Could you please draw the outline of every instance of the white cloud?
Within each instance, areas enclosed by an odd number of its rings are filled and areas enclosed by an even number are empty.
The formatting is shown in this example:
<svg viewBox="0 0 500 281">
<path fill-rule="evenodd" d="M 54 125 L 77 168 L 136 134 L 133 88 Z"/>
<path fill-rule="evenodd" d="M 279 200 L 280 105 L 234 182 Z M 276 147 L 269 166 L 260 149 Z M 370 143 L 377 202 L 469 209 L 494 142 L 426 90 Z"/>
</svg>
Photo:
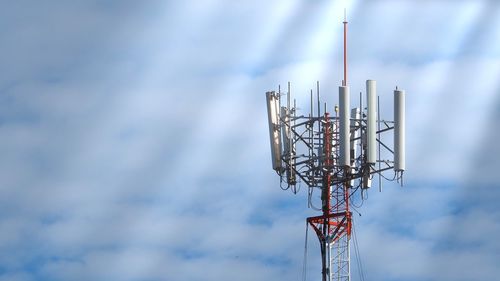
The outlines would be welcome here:
<svg viewBox="0 0 500 281">
<path fill-rule="evenodd" d="M 131 2 L 102 7 L 84 3 L 30 10 L 26 5 L 11 11 L 12 27 L 0 36 L 7 43 L 0 87 L 0 265 L 0 277 L 12 280 L 147 280 L 251 280 L 294 279 L 300 276 L 305 216 L 310 215 L 303 193 L 296 196 L 280 191 L 270 164 L 264 92 L 292 80 L 292 90 L 302 110 L 307 111 L 308 91 L 320 79 L 323 99 L 330 105 L 336 103 L 336 89 L 340 80 L 338 32 L 335 19 L 340 13 L 336 2 L 238 4 L 216 0 L 202 6 L 186 4 L 153 4 L 139 7 Z M 389 10 L 384 2 L 365 7 L 354 2 L 352 16 L 350 80 L 354 92 L 363 90 L 364 79 L 378 79 L 385 116 L 391 110 L 391 91 L 396 84 L 408 91 L 408 189 L 396 189 L 388 184 L 383 194 L 372 195 L 362 211 L 358 232 L 367 269 L 377 280 L 387 276 L 400 279 L 427 278 L 431 274 L 445 280 L 462 278 L 439 268 L 453 268 L 453 256 L 462 264 L 470 262 L 478 266 L 472 273 L 485 278 L 497 272 L 490 262 L 499 244 L 484 240 L 474 231 L 455 226 L 463 219 L 493 235 L 499 232 L 498 216 L 476 206 L 461 213 L 453 213 L 465 205 L 461 193 L 468 188 L 456 184 L 470 181 L 476 151 L 482 151 L 482 139 L 496 138 L 485 134 L 495 116 L 499 71 L 499 58 L 455 57 L 466 30 L 477 18 L 479 8 L 472 4 L 423 9 L 432 20 L 428 25 L 423 17 L 401 43 L 394 45 L 399 34 L 409 33 L 399 21 L 406 22 L 416 6 L 403 4 Z M 357 41 L 377 28 L 382 17 L 392 20 L 381 39 L 368 46 Z M 436 40 L 448 30 L 452 30 L 438 45 L 438 51 L 451 52 L 451 57 L 433 60 L 433 47 L 420 43 L 422 35 Z M 310 235 L 309 277 L 319 275 L 317 241 Z M 454 243 L 484 243 L 474 249 L 439 249 L 440 243 L 449 234 Z M 434 22 L 443 23 L 435 33 L 426 28 Z M 454 20 L 440 21 L 457 12 L 462 16 Z M 484 165 L 498 166 L 490 156 Z M 398 57 L 397 63 L 378 54 Z M 418 187 L 419 182 L 429 183 L 429 188 Z M 485 202 L 486 192 L 475 199 Z M 33 17 L 22 17 L 23 10 Z"/>
</svg>

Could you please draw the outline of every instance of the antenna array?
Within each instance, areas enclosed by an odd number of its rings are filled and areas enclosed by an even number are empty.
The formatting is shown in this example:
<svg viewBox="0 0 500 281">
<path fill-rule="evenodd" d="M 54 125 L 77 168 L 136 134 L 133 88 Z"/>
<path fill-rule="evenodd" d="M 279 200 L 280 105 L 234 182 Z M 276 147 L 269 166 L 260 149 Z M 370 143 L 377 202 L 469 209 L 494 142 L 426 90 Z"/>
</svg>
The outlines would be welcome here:
<svg viewBox="0 0 500 281">
<path fill-rule="evenodd" d="M 280 182 L 283 189 L 291 189 L 294 193 L 298 192 L 298 185 L 303 182 L 308 188 L 308 207 L 321 211 L 322 215 L 307 218 L 307 223 L 316 233 L 320 242 L 322 261 L 322 281 L 350 280 L 350 252 L 349 247 L 352 225 L 351 197 L 358 193 L 364 199 L 364 193 L 371 187 L 374 177 L 378 176 L 378 187 L 382 192 L 382 179 L 390 179 L 383 173 L 394 172 L 393 179 L 403 184 L 403 174 L 405 170 L 405 92 L 396 87 L 394 91 L 394 121 L 380 119 L 380 104 L 376 89 L 376 80 L 366 80 L 366 108 L 363 108 L 363 98 L 360 92 L 359 106 L 351 108 L 350 88 L 347 83 L 347 21 L 344 20 L 344 79 L 339 89 L 338 105 L 334 107 L 333 114 L 329 113 L 327 105 L 320 100 L 319 81 L 316 85 L 316 95 L 310 92 L 310 111 L 306 114 L 299 114 L 295 99 L 292 104 L 290 82 L 285 93 L 273 91 L 266 92 L 272 161 L 272 167 L 280 177 Z M 394 138 L 393 149 L 383 141 L 383 136 L 392 133 Z M 315 192 L 321 192 L 321 206 L 315 206 L 312 199 Z M 286 95 L 286 104 L 282 97 Z"/>
</svg>

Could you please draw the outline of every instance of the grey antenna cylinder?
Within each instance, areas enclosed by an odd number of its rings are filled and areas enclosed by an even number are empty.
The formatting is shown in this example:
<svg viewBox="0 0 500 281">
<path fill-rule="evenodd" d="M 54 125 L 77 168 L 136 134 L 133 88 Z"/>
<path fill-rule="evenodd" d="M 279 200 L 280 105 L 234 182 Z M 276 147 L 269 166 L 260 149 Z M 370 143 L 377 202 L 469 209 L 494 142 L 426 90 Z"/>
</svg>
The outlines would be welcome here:
<svg viewBox="0 0 500 281">
<path fill-rule="evenodd" d="M 339 86 L 339 116 L 340 120 L 339 124 L 340 136 L 340 158 L 339 165 L 344 166 L 350 167 L 351 163 L 350 156 L 350 94 L 349 87 L 345 86 Z"/>
<path fill-rule="evenodd" d="M 376 80 L 366 80 L 367 105 L 367 159 L 367 163 L 371 164 L 375 164 L 377 160 L 376 132 L 377 130 L 376 122 L 377 122 L 376 118 L 377 114 L 376 93 Z"/>
<path fill-rule="evenodd" d="M 405 171 L 405 91 L 396 89 L 394 93 L 394 123 L 395 121 L 394 130 L 394 171 Z"/>
</svg>

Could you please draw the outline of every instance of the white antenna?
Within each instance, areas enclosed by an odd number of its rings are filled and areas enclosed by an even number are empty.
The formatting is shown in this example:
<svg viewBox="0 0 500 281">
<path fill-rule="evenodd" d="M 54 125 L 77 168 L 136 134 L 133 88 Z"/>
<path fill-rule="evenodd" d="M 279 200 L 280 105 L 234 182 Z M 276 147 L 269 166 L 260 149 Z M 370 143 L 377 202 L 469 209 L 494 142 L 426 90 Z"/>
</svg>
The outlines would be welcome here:
<svg viewBox="0 0 500 281">
<path fill-rule="evenodd" d="M 277 94 L 273 91 L 271 92 L 266 92 L 267 107 L 268 117 L 269 130 L 271 151 L 272 161 L 272 166 L 274 170 L 279 171 L 282 169 L 281 162 L 281 152 L 282 148 L 280 136 L 280 129 L 279 112 L 278 114 L 279 106 L 279 98 Z"/>
<path fill-rule="evenodd" d="M 340 152 L 340 159 L 339 163 L 341 166 L 350 167 L 351 163 L 350 154 L 350 94 L 348 86 L 340 86 L 339 89 L 339 124 Z"/>
<path fill-rule="evenodd" d="M 367 159 L 366 162 L 370 164 L 375 164 L 377 159 L 376 138 L 376 133 L 377 129 L 376 124 L 377 123 L 376 116 L 377 116 L 376 111 L 376 80 L 366 80 L 367 105 L 367 151 L 366 155 Z"/>
<path fill-rule="evenodd" d="M 351 150 L 350 154 L 351 160 L 351 166 L 352 168 L 351 173 L 355 173 L 356 171 L 357 164 L 355 160 L 355 159 L 358 154 L 358 147 L 361 141 L 361 129 L 362 125 L 361 118 L 361 109 L 359 108 L 353 108 L 351 111 L 351 118 L 355 120 L 352 123 L 351 130 L 351 134 L 350 138 L 351 142 L 350 148 Z M 355 179 L 351 180 L 351 187 L 353 187 L 355 183 Z"/>
<path fill-rule="evenodd" d="M 394 91 L 394 123 L 395 121 L 394 130 L 394 170 L 397 172 L 401 172 L 405 170 L 405 90 L 400 90 L 396 87 Z"/>
</svg>

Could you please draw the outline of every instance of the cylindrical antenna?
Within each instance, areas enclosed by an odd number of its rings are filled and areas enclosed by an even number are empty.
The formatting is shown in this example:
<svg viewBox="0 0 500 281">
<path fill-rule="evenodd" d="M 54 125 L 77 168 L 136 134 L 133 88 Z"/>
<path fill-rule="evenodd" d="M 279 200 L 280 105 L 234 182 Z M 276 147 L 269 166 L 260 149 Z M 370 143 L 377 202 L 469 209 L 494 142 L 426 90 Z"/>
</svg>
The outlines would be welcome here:
<svg viewBox="0 0 500 281">
<path fill-rule="evenodd" d="M 367 129 L 366 133 L 367 135 L 366 139 L 367 141 L 366 158 L 366 162 L 373 165 L 377 162 L 377 155 L 376 146 L 377 142 L 376 138 L 377 126 L 377 111 L 376 96 L 377 98 L 376 89 L 376 80 L 367 80 L 366 83 L 367 105 Z"/>
<path fill-rule="evenodd" d="M 345 167 L 350 167 L 351 163 L 350 158 L 350 106 L 349 87 L 345 86 L 341 86 L 339 89 L 339 112 L 340 110 L 339 134 L 340 145 L 339 148 L 340 152 L 339 159 L 340 157 L 339 165 Z"/>
<path fill-rule="evenodd" d="M 344 60 L 344 77 L 342 85 L 345 86 L 347 86 L 348 82 L 347 84 L 347 25 L 348 23 L 346 17 L 346 9 L 344 9 L 344 23 L 343 21 L 344 29 L 344 54 L 343 52 Z"/>
<path fill-rule="evenodd" d="M 394 142 L 394 169 L 397 173 L 405 170 L 405 91 L 397 88 L 394 91 Z"/>
</svg>

